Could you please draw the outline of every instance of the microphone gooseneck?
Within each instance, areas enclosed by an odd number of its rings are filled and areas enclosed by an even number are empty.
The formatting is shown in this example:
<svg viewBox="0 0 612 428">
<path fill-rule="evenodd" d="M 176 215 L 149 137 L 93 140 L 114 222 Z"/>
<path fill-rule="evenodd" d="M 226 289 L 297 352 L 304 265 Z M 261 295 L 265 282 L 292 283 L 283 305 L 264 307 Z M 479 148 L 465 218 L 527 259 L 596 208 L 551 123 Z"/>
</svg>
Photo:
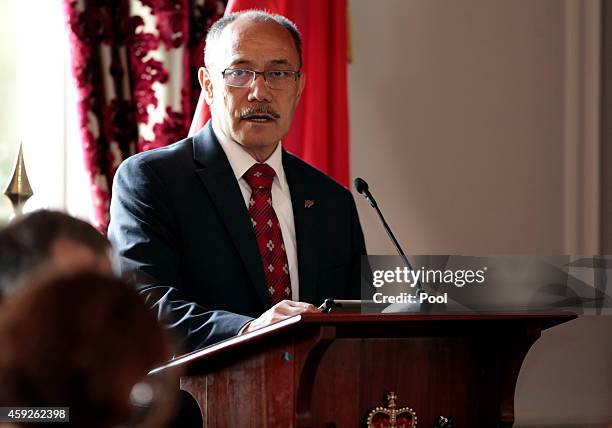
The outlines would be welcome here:
<svg viewBox="0 0 612 428">
<path fill-rule="evenodd" d="M 393 244 L 397 252 L 410 270 L 414 270 L 413 269 L 409 261 L 386 221 L 373 196 L 369 190 L 369 186 L 367 182 L 358 176 L 354 181 L 354 185 L 357 192 L 364 196 L 368 202 L 376 211 L 381 221 L 386 232 Z M 417 282 L 417 290 L 421 292 L 422 288 L 420 281 Z"/>
</svg>

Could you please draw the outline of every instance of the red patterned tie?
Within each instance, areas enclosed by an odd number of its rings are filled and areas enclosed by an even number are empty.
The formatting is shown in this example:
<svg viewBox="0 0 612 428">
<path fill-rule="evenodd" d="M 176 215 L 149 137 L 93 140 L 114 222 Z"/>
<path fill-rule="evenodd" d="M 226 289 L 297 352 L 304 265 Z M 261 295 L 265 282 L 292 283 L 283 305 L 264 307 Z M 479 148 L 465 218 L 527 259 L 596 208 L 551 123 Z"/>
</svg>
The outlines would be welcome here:
<svg viewBox="0 0 612 428">
<path fill-rule="evenodd" d="M 267 164 L 257 163 L 250 168 L 243 176 L 253 191 L 249 203 L 249 213 L 254 229 L 264 269 L 268 291 L 272 305 L 286 299 L 291 299 L 291 291 L 288 261 L 286 253 L 279 221 L 272 205 L 271 187 L 276 172 Z"/>
</svg>

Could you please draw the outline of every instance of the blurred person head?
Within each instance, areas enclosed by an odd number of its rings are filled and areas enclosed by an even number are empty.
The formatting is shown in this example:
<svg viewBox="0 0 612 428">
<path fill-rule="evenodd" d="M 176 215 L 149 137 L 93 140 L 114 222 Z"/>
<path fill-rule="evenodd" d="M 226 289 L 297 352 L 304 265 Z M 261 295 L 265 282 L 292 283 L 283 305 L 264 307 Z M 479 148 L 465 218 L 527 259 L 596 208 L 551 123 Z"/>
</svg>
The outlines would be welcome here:
<svg viewBox="0 0 612 428">
<path fill-rule="evenodd" d="M 0 317 L 0 406 L 56 406 L 69 407 L 71 427 L 108 427 L 124 424 L 135 415 L 134 395 L 146 396 L 156 394 L 169 399 L 160 405 L 172 406 L 172 391 L 156 391 L 147 374 L 153 368 L 168 360 L 171 355 L 170 345 L 164 332 L 135 290 L 119 279 L 93 273 L 79 273 L 48 278 L 37 277 L 6 299 Z M 173 409 L 163 409 L 157 414 L 171 413 Z"/>
<path fill-rule="evenodd" d="M 104 273 L 111 273 L 110 246 L 107 240 L 89 223 L 57 211 L 41 210 L 17 218 L 0 231 L 0 299 L 17 288 L 33 274 L 40 270 L 45 269 L 61 272 L 72 272 L 82 270 L 87 270 Z"/>
</svg>

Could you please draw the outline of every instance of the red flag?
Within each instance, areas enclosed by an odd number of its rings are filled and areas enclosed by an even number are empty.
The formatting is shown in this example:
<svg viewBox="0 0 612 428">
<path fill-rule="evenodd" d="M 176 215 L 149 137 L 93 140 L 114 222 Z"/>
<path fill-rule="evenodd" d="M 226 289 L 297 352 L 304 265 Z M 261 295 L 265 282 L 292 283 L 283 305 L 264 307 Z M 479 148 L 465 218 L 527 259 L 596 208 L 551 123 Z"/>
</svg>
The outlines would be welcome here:
<svg viewBox="0 0 612 428">
<path fill-rule="evenodd" d="M 347 33 L 346 0 L 230 0 L 225 13 L 249 9 L 260 9 L 283 15 L 295 22 L 302 36 L 304 62 L 302 70 L 306 76 L 306 85 L 289 133 L 283 140 L 283 147 L 318 168 L 346 186 L 349 180 L 348 137 L 347 60 Z M 189 136 L 198 131 L 211 116 L 201 94 L 190 130 Z"/>
</svg>

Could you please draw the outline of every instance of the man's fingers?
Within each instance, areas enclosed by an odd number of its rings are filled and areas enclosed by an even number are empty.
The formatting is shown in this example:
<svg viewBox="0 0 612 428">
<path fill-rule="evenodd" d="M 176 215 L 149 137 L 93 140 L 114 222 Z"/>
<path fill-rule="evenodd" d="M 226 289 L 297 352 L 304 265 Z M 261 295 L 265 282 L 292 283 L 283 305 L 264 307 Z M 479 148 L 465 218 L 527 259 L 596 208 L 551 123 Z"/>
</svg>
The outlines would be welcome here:
<svg viewBox="0 0 612 428">
<path fill-rule="evenodd" d="M 303 309 L 302 312 L 321 312 L 317 307 L 309 303 L 296 301 L 287 300 L 283 300 L 280 304 L 284 303 L 290 306 L 299 308 Z"/>
<path fill-rule="evenodd" d="M 313 313 L 317 313 L 321 312 L 317 307 L 309 303 L 303 302 L 299 302 L 291 301 L 292 305 L 301 309 L 300 313 L 304 312 Z"/>
<path fill-rule="evenodd" d="M 320 313 L 320 310 L 313 305 L 308 303 L 300 302 L 289 301 L 285 301 L 280 304 L 274 308 L 274 312 L 287 316 L 292 316 L 297 315 L 303 313 Z"/>
<path fill-rule="evenodd" d="M 306 312 L 311 313 L 321 313 L 321 310 L 317 307 L 311 304 L 306 304 Z"/>
<path fill-rule="evenodd" d="M 284 318 L 296 315 L 303 312 L 302 308 L 298 306 L 288 305 L 284 305 L 277 307 L 273 313 L 274 316 L 281 316 L 280 320 L 281 319 L 285 319 Z"/>
<path fill-rule="evenodd" d="M 284 316 L 291 315 L 293 312 L 293 307 L 287 304 L 282 304 L 284 305 L 279 305 L 274 308 L 273 307 L 272 314 L 273 316 L 278 315 L 286 315 Z"/>
<path fill-rule="evenodd" d="M 252 331 L 274 323 L 302 313 L 320 313 L 321 311 L 313 305 L 308 303 L 288 300 L 283 300 L 275 305 L 247 326 L 243 332 Z"/>
</svg>

